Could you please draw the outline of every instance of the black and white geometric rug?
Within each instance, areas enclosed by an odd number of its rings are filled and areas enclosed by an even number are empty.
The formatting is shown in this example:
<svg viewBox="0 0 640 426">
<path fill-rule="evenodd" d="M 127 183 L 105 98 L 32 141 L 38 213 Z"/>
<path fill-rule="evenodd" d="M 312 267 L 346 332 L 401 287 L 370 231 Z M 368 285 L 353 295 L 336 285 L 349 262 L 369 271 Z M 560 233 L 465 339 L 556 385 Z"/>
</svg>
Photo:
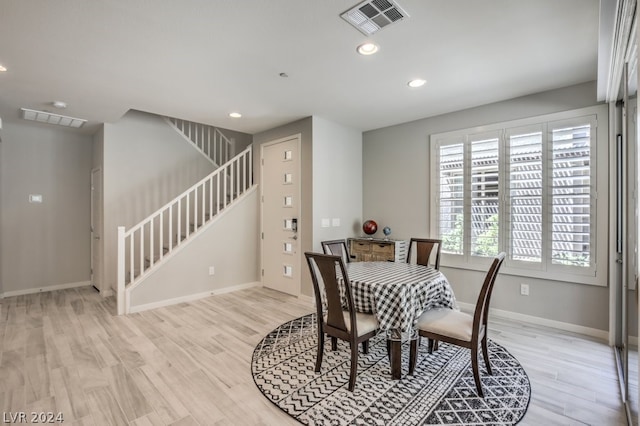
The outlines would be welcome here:
<svg viewBox="0 0 640 426">
<path fill-rule="evenodd" d="M 429 355 L 425 344 L 420 348 L 417 368 L 412 377 L 408 375 L 408 347 L 403 348 L 403 379 L 391 380 L 385 340 L 381 335 L 371 340 L 368 354 L 359 353 L 358 375 L 353 393 L 348 390 L 350 356 L 347 343 L 339 341 L 337 351 L 330 351 L 330 339 L 326 339 L 326 346 L 320 374 L 314 372 L 317 339 L 315 313 L 284 323 L 266 336 L 255 348 L 252 361 L 252 373 L 256 385 L 267 398 L 290 416 L 307 425 L 418 425 L 435 424 L 458 425 L 513 425 L 520 421 L 528 408 L 531 391 L 528 376 L 520 364 L 505 348 L 490 340 L 489 349 L 493 376 L 488 376 L 481 360 L 481 376 L 485 398 L 478 398 L 470 364 L 470 350 L 440 342 L 438 350 Z"/>
</svg>

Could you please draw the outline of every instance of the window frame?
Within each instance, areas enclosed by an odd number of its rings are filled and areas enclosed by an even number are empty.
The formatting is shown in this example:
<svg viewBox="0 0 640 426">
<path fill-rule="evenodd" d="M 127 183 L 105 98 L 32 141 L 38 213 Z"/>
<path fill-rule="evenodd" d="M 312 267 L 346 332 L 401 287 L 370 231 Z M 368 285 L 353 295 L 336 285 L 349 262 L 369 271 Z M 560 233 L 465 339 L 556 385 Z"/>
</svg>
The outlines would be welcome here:
<svg viewBox="0 0 640 426">
<path fill-rule="evenodd" d="M 440 187 L 439 146 L 463 142 L 464 160 L 464 237 L 462 254 L 441 253 L 441 266 L 475 270 L 484 270 L 490 265 L 491 257 L 470 256 L 471 229 L 471 202 L 469 189 L 471 169 L 471 140 L 477 140 L 489 135 L 499 134 L 499 231 L 498 242 L 500 251 L 505 251 L 508 255 L 502 270 L 504 274 L 584 284 L 607 286 L 608 208 L 609 167 L 608 156 L 608 118 L 606 104 L 497 123 L 488 125 L 433 134 L 429 136 L 430 154 L 430 188 L 433 201 L 429 207 L 431 236 L 439 239 Z M 551 260 L 552 210 L 550 183 L 551 175 L 550 163 L 552 130 L 560 125 L 583 124 L 591 124 L 590 143 L 590 192 L 594 193 L 591 200 L 590 245 L 591 266 L 583 267 L 553 264 Z M 509 135 L 518 134 L 527 129 L 542 129 L 542 137 L 542 259 L 540 263 L 511 259 L 511 250 L 508 246 L 511 230 L 509 202 Z"/>
</svg>

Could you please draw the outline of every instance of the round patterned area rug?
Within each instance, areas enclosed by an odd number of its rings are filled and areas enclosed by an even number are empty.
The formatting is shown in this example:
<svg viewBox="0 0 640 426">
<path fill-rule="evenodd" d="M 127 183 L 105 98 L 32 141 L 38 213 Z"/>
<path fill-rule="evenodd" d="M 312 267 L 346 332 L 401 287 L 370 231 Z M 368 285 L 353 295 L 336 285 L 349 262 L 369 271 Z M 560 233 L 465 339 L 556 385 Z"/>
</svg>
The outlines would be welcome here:
<svg viewBox="0 0 640 426">
<path fill-rule="evenodd" d="M 321 373 L 314 373 L 317 337 L 315 313 L 284 323 L 266 336 L 255 348 L 252 360 L 252 373 L 256 385 L 267 398 L 290 416 L 307 425 L 415 425 L 436 424 L 459 425 L 512 425 L 520 421 L 528 408 L 531 391 L 528 376 L 520 364 L 506 349 L 494 342 L 488 342 L 493 375 L 488 376 L 481 359 L 481 376 L 485 398 L 478 398 L 470 364 L 470 350 L 444 343 L 432 354 L 428 354 L 425 338 L 419 351 L 418 364 L 413 375 L 408 375 L 408 347 L 403 348 L 403 379 L 391 380 L 385 339 L 379 335 L 371 340 L 368 354 L 359 353 L 358 373 L 354 393 L 348 390 L 350 358 L 348 344 L 339 340 L 337 351 L 331 351 L 329 338 L 326 343 Z"/>
</svg>

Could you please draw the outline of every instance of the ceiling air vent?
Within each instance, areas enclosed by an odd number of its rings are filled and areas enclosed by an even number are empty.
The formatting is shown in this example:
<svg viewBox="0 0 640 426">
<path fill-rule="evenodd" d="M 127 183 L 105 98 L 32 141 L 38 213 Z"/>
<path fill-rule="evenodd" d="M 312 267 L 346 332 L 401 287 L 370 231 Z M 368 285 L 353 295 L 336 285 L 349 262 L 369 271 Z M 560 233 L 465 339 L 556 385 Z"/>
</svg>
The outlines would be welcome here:
<svg viewBox="0 0 640 426">
<path fill-rule="evenodd" d="M 370 0 L 361 3 L 340 15 L 341 17 L 365 35 L 370 35 L 389 25 L 409 17 L 409 16 L 396 2 L 389 0 Z"/>
<path fill-rule="evenodd" d="M 58 125 L 75 128 L 79 128 L 83 126 L 87 120 L 83 119 L 59 115 L 44 111 L 33 110 L 24 108 L 21 108 L 24 119 L 45 123 Z"/>
</svg>

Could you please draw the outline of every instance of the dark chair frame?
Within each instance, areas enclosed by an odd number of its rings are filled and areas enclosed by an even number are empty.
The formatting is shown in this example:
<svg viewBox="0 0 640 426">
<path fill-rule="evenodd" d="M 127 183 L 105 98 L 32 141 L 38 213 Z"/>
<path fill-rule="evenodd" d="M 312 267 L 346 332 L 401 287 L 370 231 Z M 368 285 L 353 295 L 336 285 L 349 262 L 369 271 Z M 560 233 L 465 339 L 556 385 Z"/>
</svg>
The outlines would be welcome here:
<svg viewBox="0 0 640 426">
<path fill-rule="evenodd" d="M 351 257 L 349 253 L 347 243 L 345 239 L 339 239 L 335 240 L 330 240 L 321 242 L 324 254 L 336 255 L 340 254 L 345 262 L 351 262 Z M 336 249 L 340 250 L 339 254 Z"/>
<path fill-rule="evenodd" d="M 429 262 L 433 249 L 436 248 L 436 256 L 434 266 L 435 269 L 439 270 L 440 265 L 440 261 L 442 241 L 441 239 L 420 238 L 411 238 L 409 244 L 406 261 L 407 263 L 411 263 L 411 256 L 414 246 L 416 251 L 416 263 L 425 266 L 429 266 Z"/>
<path fill-rule="evenodd" d="M 307 252 L 305 254 L 312 278 L 316 303 L 318 323 L 318 342 L 315 372 L 319 372 L 323 358 L 324 340 L 325 333 L 332 338 L 332 350 L 337 350 L 337 338 L 348 342 L 350 346 L 351 356 L 349 387 L 350 392 L 354 390 L 358 363 L 358 347 L 362 342 L 364 354 L 368 352 L 368 340 L 376 335 L 377 330 L 358 336 L 356 313 L 351 291 L 351 287 L 344 262 L 341 256 Z M 338 276 L 342 277 L 345 287 L 347 310 L 349 314 L 349 328 L 345 322 L 342 305 L 342 300 L 338 280 Z M 327 315 L 325 320 L 323 309 L 321 289 L 319 282 L 320 277 L 324 284 L 327 306 Z"/>
<path fill-rule="evenodd" d="M 441 341 L 470 349 L 473 375 L 479 397 L 484 397 L 480 379 L 478 361 L 478 349 L 481 346 L 486 369 L 489 375 L 492 375 L 491 367 L 488 354 L 487 339 L 487 328 L 489 312 L 489 307 L 494 284 L 500 268 L 504 261 L 506 254 L 501 251 L 494 259 L 487 273 L 478 297 L 474 312 L 473 318 L 472 335 L 470 341 L 453 338 L 444 334 L 440 334 L 423 330 L 418 328 L 418 335 L 429 339 L 428 345 L 430 354 L 433 350 L 434 342 Z M 410 374 L 414 371 L 417 359 L 417 348 L 419 344 L 419 339 L 416 341 L 412 341 L 410 351 Z"/>
</svg>

